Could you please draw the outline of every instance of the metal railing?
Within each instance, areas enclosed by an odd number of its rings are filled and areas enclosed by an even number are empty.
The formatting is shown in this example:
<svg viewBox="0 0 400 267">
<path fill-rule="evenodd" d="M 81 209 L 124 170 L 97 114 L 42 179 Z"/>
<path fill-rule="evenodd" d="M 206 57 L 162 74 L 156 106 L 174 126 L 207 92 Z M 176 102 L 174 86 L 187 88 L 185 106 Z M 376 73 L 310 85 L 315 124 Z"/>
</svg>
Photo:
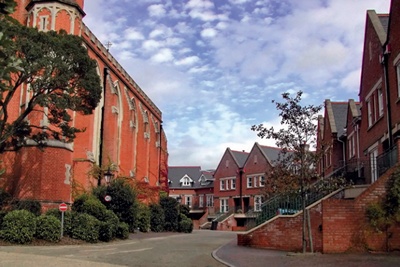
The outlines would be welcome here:
<svg viewBox="0 0 400 267">
<path fill-rule="evenodd" d="M 302 199 L 301 192 L 296 192 L 298 193 L 284 194 L 284 193 L 276 195 L 268 200 L 262 204 L 262 208 L 260 213 L 256 216 L 255 221 L 250 222 L 246 225 L 248 230 L 267 221 L 278 215 L 292 215 L 297 213 L 302 210 Z M 326 186 L 330 182 L 326 179 L 322 179 L 305 188 L 305 205 L 306 207 L 318 201 L 324 197 L 338 189 L 334 187 L 330 186 Z"/>
<path fill-rule="evenodd" d="M 396 146 L 389 150 L 388 150 L 382 154 L 377 157 L 376 161 L 378 172 L 378 176 L 380 176 L 384 173 L 390 168 L 394 166 L 398 161 L 398 156 L 397 158 L 398 153 L 397 146 Z"/>
<path fill-rule="evenodd" d="M 222 213 L 217 214 L 217 216 L 213 221 L 221 222 L 223 221 L 234 213 L 235 209 L 233 208 L 229 208 L 228 212 Z"/>
</svg>

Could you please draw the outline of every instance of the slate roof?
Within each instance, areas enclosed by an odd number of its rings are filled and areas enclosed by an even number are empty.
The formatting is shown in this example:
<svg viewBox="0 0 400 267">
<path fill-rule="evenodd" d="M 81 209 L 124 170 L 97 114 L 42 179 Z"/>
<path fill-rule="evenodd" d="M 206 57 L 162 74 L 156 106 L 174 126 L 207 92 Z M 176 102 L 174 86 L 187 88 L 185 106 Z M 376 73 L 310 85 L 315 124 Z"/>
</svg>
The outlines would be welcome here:
<svg viewBox="0 0 400 267">
<path fill-rule="evenodd" d="M 385 32 L 387 33 L 389 22 L 389 14 L 378 14 L 379 19 Z"/>
<path fill-rule="evenodd" d="M 185 189 L 206 188 L 213 187 L 213 182 L 214 180 L 213 175 L 213 171 L 203 171 L 200 166 L 168 166 L 168 171 L 169 189 Z M 193 182 L 188 186 L 184 186 L 180 181 L 184 176 L 188 176 Z"/>
<path fill-rule="evenodd" d="M 247 159 L 249 154 L 248 152 L 240 151 L 235 151 L 231 150 L 233 156 L 237 162 L 240 168 L 242 168 L 244 165 Z"/>
<path fill-rule="evenodd" d="M 260 144 L 260 147 L 265 155 L 269 160 L 272 165 L 274 165 L 274 161 L 275 163 L 279 158 L 279 154 L 281 153 L 281 149 L 276 147 L 262 146 Z"/>
<path fill-rule="evenodd" d="M 332 109 L 336 126 L 337 131 L 337 135 L 340 136 L 344 133 L 344 128 L 345 130 L 347 120 L 348 104 L 347 102 L 331 102 L 332 104 Z"/>
</svg>

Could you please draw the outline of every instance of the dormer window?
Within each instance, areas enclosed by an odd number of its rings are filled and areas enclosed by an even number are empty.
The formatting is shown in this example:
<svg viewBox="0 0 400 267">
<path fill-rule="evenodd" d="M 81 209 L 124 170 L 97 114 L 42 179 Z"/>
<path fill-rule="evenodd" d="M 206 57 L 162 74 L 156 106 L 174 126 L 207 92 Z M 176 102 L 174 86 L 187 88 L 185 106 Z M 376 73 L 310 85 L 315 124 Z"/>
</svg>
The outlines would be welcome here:
<svg viewBox="0 0 400 267">
<path fill-rule="evenodd" d="M 189 186 L 190 185 L 190 181 L 188 177 L 185 177 L 183 180 L 183 181 L 182 185 L 185 186 Z"/>
<path fill-rule="evenodd" d="M 181 185 L 184 186 L 191 186 L 191 185 L 193 181 L 188 175 L 185 175 L 180 181 Z"/>
</svg>

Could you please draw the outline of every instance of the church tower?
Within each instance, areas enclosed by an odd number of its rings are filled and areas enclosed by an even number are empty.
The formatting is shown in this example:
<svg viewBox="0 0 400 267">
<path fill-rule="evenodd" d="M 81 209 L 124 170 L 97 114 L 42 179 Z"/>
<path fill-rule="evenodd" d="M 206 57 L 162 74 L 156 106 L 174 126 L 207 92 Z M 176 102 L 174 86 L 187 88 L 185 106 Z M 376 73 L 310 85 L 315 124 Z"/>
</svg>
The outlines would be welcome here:
<svg viewBox="0 0 400 267">
<path fill-rule="evenodd" d="M 83 10 L 84 0 L 56 0 L 52 1 L 46 0 L 31 0 L 26 7 L 28 13 L 27 18 L 27 26 L 37 28 L 41 31 L 47 31 L 54 30 L 54 31 L 65 30 L 67 33 L 81 36 L 82 30 L 82 19 L 85 15 Z"/>
</svg>

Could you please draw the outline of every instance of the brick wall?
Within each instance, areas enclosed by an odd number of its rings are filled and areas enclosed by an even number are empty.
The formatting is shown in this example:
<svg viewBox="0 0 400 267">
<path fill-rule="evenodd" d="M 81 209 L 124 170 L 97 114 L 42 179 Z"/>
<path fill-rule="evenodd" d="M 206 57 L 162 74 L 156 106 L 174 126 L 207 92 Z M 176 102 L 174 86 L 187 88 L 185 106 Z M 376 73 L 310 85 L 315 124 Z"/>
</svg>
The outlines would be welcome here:
<svg viewBox="0 0 400 267">
<path fill-rule="evenodd" d="M 386 249 L 385 233 L 378 233 L 371 228 L 365 216 L 365 211 L 369 204 L 379 202 L 384 196 L 386 191 L 385 187 L 388 180 L 395 168 L 393 168 L 380 178 L 360 195 L 355 199 L 351 200 L 341 199 L 330 199 L 323 201 L 323 253 L 338 253 L 355 250 L 358 251 L 362 250 L 385 251 Z M 398 225 L 389 230 L 394 233 L 389 244 L 391 249 L 400 249 L 400 226 Z"/>
<path fill-rule="evenodd" d="M 298 216 L 289 216 L 281 215 L 276 217 L 271 221 L 260 226 L 255 230 L 250 232 L 237 234 L 238 240 L 237 244 L 241 246 L 247 246 L 281 250 L 290 251 L 302 251 L 302 230 L 303 218 L 301 212 Z M 321 203 L 309 209 L 310 211 L 310 218 L 314 251 L 322 251 L 322 234 L 320 230 L 322 222 L 321 209 Z M 310 242 L 308 241 L 307 244 L 307 250 L 310 251 Z M 306 240 L 308 240 L 308 227 L 306 229 Z"/>
</svg>

